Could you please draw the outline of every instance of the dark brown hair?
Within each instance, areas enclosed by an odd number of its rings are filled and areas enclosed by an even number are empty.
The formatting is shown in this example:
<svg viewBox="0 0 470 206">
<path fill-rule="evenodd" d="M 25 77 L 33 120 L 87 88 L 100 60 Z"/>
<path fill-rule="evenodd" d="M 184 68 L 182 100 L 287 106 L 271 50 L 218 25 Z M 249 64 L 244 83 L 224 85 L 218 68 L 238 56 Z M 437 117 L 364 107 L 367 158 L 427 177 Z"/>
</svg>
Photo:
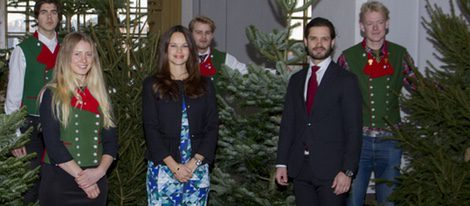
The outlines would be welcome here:
<svg viewBox="0 0 470 206">
<path fill-rule="evenodd" d="M 335 39 L 336 35 L 335 29 L 332 23 L 327 19 L 321 17 L 317 17 L 313 19 L 312 19 L 306 26 L 304 30 L 304 38 L 307 39 L 310 32 L 310 28 L 313 27 L 320 27 L 325 26 L 323 27 L 328 27 L 330 31 L 330 35 L 331 39 Z"/>
<path fill-rule="evenodd" d="M 56 6 L 59 22 L 62 20 L 61 4 L 56 0 L 37 0 L 34 7 L 33 14 L 34 12 L 34 17 L 37 19 L 39 15 L 41 7 L 44 4 L 54 4 Z"/>
<path fill-rule="evenodd" d="M 188 73 L 188 77 L 184 80 L 184 91 L 185 95 L 191 98 L 196 98 L 205 94 L 207 90 L 206 83 L 201 76 L 199 70 L 199 65 L 197 57 L 197 49 L 193 38 L 189 30 L 181 25 L 177 25 L 172 27 L 160 37 L 159 47 L 158 60 L 155 70 L 155 76 L 156 80 L 152 88 L 159 98 L 171 99 L 175 100 L 178 99 L 179 93 L 178 86 L 176 82 L 172 80 L 171 76 L 170 67 L 168 56 L 168 48 L 171 36 L 175 33 L 182 33 L 186 40 L 190 53 L 186 65 L 186 69 Z"/>
</svg>

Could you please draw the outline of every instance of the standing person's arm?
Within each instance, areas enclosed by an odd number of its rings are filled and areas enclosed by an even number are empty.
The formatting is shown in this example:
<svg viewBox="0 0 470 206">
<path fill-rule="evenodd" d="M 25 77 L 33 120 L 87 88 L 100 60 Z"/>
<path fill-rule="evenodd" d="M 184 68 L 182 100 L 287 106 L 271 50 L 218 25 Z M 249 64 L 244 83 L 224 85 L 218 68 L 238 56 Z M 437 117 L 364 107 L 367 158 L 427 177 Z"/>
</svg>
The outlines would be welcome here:
<svg viewBox="0 0 470 206">
<path fill-rule="evenodd" d="M 75 178 L 79 176 L 79 173 L 83 171 L 75 161 L 68 151 L 60 137 L 60 123 L 58 119 L 54 117 L 51 105 L 52 103 L 52 97 L 51 90 L 47 89 L 42 94 L 39 112 L 40 114 L 40 122 L 42 126 L 43 135 L 45 147 L 47 150 L 47 154 L 50 159 L 51 164 L 55 165 L 59 167 Z M 94 184 L 84 190 L 87 194 L 89 198 L 95 198 L 99 195 L 100 191 L 96 184 Z"/>
<path fill-rule="evenodd" d="M 345 146 L 345 150 L 343 154 L 343 164 L 340 172 L 336 176 L 332 184 L 332 187 L 337 195 L 345 193 L 350 189 L 352 177 L 347 176 L 343 171 L 351 171 L 355 174 L 356 173 L 359 161 L 362 142 L 362 98 L 357 78 L 356 76 L 351 73 L 347 77 L 343 79 L 341 105 L 341 111 L 343 111 L 343 129 L 346 141 L 344 144 Z"/>
<path fill-rule="evenodd" d="M 202 162 L 203 161 L 209 164 L 213 162 L 215 158 L 215 153 L 217 142 L 218 136 L 219 122 L 217 106 L 216 95 L 215 89 L 213 84 L 211 80 L 205 79 L 207 86 L 206 103 L 207 111 L 204 118 L 204 132 L 205 136 L 201 138 L 201 143 L 193 158 L 185 165 L 193 171 L 197 168 L 196 161 L 198 160 Z"/>
<path fill-rule="evenodd" d="M 243 75 L 248 73 L 247 66 L 243 63 L 239 62 L 235 57 L 228 53 L 226 53 L 225 65 L 235 70 L 237 70 Z"/>
<path fill-rule="evenodd" d="M 284 186 L 288 185 L 288 171 L 287 164 L 289 153 L 290 148 L 292 144 L 295 127 L 295 116 L 293 88 L 294 81 L 292 77 L 288 85 L 287 91 L 285 96 L 284 105 L 281 122 L 280 131 L 277 150 L 276 171 L 276 180 L 279 184 Z"/>
<path fill-rule="evenodd" d="M 25 74 L 26 62 L 24 54 L 21 47 L 17 46 L 12 52 L 9 63 L 9 73 L 7 90 L 5 104 L 5 114 L 9 115 L 16 111 L 20 109 L 22 99 L 24 84 L 24 78 Z M 12 154 L 16 157 L 24 157 L 27 153 L 25 146 L 11 150 Z M 17 135 L 21 135 L 19 129 L 17 131 Z"/>
<path fill-rule="evenodd" d="M 144 130 L 144 134 L 147 146 L 150 161 L 161 160 L 165 163 L 174 174 L 179 181 L 184 182 L 188 181 L 191 177 L 192 173 L 191 170 L 184 165 L 177 163 L 171 155 L 169 148 L 167 148 L 161 143 L 159 131 L 159 114 L 156 107 L 156 101 L 154 97 L 153 85 L 154 81 L 154 77 L 150 77 L 145 79 L 143 84 L 142 99 L 142 110 Z"/>
<path fill-rule="evenodd" d="M 413 70 L 414 69 L 416 69 L 414 62 L 412 58 L 407 51 L 402 61 L 403 71 L 404 76 L 403 83 L 404 86 L 407 91 L 412 92 L 416 90 L 416 76 Z"/>
</svg>

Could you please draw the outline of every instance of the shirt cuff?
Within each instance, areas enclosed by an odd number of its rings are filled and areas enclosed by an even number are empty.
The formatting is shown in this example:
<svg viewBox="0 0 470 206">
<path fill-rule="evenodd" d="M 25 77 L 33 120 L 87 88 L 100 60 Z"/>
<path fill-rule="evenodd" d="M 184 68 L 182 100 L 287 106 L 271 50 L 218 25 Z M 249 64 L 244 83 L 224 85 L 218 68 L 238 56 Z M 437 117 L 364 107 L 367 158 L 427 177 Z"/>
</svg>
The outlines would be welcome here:
<svg viewBox="0 0 470 206">
<path fill-rule="evenodd" d="M 275 167 L 278 168 L 287 168 L 287 165 L 280 164 L 276 164 Z"/>
</svg>

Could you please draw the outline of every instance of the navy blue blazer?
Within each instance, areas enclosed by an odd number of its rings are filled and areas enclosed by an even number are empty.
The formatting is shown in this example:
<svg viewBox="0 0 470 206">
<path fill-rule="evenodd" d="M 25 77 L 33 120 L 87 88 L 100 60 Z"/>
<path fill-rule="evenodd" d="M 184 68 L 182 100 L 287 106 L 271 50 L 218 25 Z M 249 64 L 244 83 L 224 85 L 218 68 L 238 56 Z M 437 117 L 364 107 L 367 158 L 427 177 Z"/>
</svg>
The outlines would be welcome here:
<svg viewBox="0 0 470 206">
<path fill-rule="evenodd" d="M 295 178 L 300 171 L 304 158 L 304 150 L 308 149 L 310 154 L 308 159 L 314 176 L 319 179 L 333 179 L 341 170 L 348 170 L 357 171 L 361 148 L 362 140 L 362 99 L 356 76 L 352 73 L 341 68 L 336 63 L 331 62 L 324 74 L 314 98 L 314 104 L 310 114 L 306 113 L 304 90 L 308 67 L 292 75 L 289 81 L 282 116 L 277 155 L 277 164 L 287 165 L 288 176 Z"/>
<path fill-rule="evenodd" d="M 186 104 L 189 123 L 189 128 L 192 150 L 192 156 L 197 153 L 205 157 L 203 163 L 211 163 L 214 159 L 218 133 L 218 115 L 216 103 L 215 90 L 211 80 L 205 78 L 207 85 L 207 90 L 206 94 L 198 98 L 193 99 L 182 95 L 176 101 L 168 99 L 159 99 L 153 91 L 153 85 L 156 79 L 153 75 L 145 79 L 143 84 L 142 107 L 144 131 L 147 147 L 147 159 L 153 161 L 158 164 L 164 164 L 163 159 L 171 155 L 177 162 L 181 162 L 181 155 L 179 150 L 181 129 L 182 109 L 182 98 L 184 98 Z M 182 82 L 178 82 L 181 91 Z"/>
</svg>

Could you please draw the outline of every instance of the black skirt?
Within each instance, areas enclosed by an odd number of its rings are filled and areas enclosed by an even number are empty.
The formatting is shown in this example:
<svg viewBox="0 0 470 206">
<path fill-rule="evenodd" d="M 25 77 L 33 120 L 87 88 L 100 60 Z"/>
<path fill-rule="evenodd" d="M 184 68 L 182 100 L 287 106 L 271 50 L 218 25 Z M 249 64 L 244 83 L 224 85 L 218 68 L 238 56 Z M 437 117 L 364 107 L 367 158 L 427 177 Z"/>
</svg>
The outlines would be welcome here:
<svg viewBox="0 0 470 206">
<path fill-rule="evenodd" d="M 106 176 L 100 179 L 97 183 L 100 190 L 99 196 L 95 199 L 89 199 L 86 194 L 78 185 L 75 181 L 73 176 L 72 176 L 59 167 L 49 164 L 44 164 L 41 169 L 41 177 L 39 197 L 39 202 L 41 206 L 70 206 L 74 205 L 101 206 L 105 206 L 106 204 L 108 188 Z"/>
</svg>

